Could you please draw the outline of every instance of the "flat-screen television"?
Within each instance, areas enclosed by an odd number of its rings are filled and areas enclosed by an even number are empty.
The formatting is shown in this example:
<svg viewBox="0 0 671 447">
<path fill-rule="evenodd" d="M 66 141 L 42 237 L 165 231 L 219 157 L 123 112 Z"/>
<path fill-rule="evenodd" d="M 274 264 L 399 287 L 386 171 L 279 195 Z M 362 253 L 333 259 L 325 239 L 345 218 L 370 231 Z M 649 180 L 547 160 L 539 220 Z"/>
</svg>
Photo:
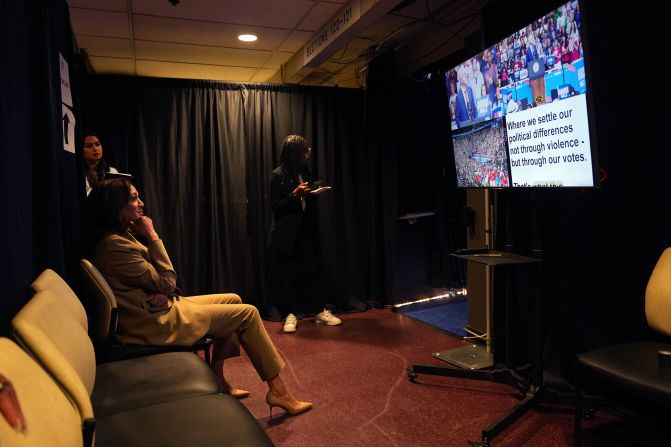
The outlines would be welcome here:
<svg viewBox="0 0 671 447">
<path fill-rule="evenodd" d="M 590 187 L 596 186 L 596 154 L 588 98 L 589 90 L 580 5 L 578 1 L 570 1 L 530 22 L 519 30 L 445 72 L 445 78 L 448 94 L 457 186 L 466 188 Z"/>
</svg>

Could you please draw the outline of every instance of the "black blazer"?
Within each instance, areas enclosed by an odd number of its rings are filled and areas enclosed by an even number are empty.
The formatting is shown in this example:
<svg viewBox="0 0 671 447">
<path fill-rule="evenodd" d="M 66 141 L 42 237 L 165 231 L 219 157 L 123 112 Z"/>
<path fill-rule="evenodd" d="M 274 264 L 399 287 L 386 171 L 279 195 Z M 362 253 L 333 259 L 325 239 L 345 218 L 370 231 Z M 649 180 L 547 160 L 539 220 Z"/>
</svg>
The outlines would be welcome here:
<svg viewBox="0 0 671 447">
<path fill-rule="evenodd" d="M 299 184 L 299 179 L 291 177 L 284 167 L 280 166 L 272 171 L 270 178 L 270 186 L 269 191 L 271 204 L 273 212 L 273 219 L 268 238 L 268 247 L 289 254 L 293 254 L 296 243 L 305 214 L 309 212 L 314 198 L 309 195 L 305 197 L 306 207 L 304 211 L 299 197 L 294 197 L 290 194 Z M 307 170 L 301 174 L 304 181 L 311 181 L 311 174 Z"/>
</svg>

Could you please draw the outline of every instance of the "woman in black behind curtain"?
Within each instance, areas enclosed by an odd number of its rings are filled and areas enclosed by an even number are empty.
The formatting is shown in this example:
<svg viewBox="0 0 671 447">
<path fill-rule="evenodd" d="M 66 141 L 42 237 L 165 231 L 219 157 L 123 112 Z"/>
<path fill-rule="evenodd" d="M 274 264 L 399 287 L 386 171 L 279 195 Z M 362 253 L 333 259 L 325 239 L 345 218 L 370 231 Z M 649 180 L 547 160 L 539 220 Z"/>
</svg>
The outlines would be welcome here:
<svg viewBox="0 0 671 447">
<path fill-rule="evenodd" d="M 90 194 L 93 188 L 97 186 L 105 177 L 107 173 L 117 173 L 118 171 L 114 167 L 108 166 L 104 157 L 102 145 L 96 132 L 86 132 L 83 142 L 83 160 L 85 179 L 86 196 Z"/>
<path fill-rule="evenodd" d="M 283 142 L 279 166 L 271 172 L 269 193 L 273 214 L 273 219 L 268 238 L 268 245 L 270 249 L 271 269 L 272 298 L 282 315 L 286 318 L 283 330 L 288 333 L 295 332 L 297 324 L 297 313 L 314 313 L 321 310 L 315 317 L 315 322 L 332 326 L 342 324 L 341 320 L 325 309 L 321 297 L 319 274 L 318 239 L 318 229 L 316 204 L 317 196 L 313 195 L 314 180 L 308 164 L 312 152 L 306 139 L 297 135 L 288 135 Z"/>
</svg>

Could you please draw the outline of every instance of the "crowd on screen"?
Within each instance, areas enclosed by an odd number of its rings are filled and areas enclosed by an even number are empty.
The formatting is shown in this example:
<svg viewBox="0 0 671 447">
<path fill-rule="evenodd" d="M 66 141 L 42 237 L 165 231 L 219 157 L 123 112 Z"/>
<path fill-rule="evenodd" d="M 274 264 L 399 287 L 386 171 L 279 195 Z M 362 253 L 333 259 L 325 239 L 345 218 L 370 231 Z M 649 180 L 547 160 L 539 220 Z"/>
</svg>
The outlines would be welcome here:
<svg viewBox="0 0 671 447">
<path fill-rule="evenodd" d="M 506 136 L 504 127 L 497 125 L 485 125 L 483 128 L 454 140 L 454 146 L 458 185 L 462 187 L 507 187 L 509 183 L 508 165 L 506 153 L 505 140 Z"/>
<path fill-rule="evenodd" d="M 562 67 L 583 57 L 583 48 L 580 31 L 581 19 L 578 1 L 572 1 L 534 22 L 507 38 L 464 62 L 446 73 L 446 79 L 451 119 L 454 128 L 461 127 L 482 116 L 482 111 L 486 110 L 487 118 L 500 116 L 503 110 L 501 88 L 511 85 L 525 77 L 524 73 L 529 62 L 540 59 L 544 62 L 546 70 Z M 488 105 L 484 108 L 481 98 L 487 98 Z"/>
</svg>

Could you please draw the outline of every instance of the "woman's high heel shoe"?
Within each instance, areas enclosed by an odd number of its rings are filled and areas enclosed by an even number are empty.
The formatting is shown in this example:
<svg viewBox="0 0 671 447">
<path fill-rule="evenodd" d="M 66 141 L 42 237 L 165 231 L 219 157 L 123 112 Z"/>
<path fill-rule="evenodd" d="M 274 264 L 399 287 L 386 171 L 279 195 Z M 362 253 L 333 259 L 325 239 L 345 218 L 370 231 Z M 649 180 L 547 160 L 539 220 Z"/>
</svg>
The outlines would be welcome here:
<svg viewBox="0 0 671 447">
<path fill-rule="evenodd" d="M 219 384 L 219 388 L 223 394 L 228 394 L 237 399 L 242 399 L 250 396 L 250 392 L 246 390 L 241 389 L 233 388 L 231 386 L 224 378 L 218 377 L 217 379 Z"/>
<path fill-rule="evenodd" d="M 276 395 L 269 391 L 266 396 L 266 401 L 270 408 L 270 417 L 272 420 L 272 411 L 273 407 L 278 407 L 284 410 L 287 414 L 292 415 L 297 415 L 302 413 L 308 410 L 313 407 L 313 403 L 309 402 L 298 402 L 299 406 L 296 408 L 292 407 L 288 401 Z"/>
<path fill-rule="evenodd" d="M 240 389 L 231 389 L 229 393 L 226 393 L 237 399 L 242 399 L 247 397 L 250 396 L 250 392 L 246 390 Z"/>
</svg>

